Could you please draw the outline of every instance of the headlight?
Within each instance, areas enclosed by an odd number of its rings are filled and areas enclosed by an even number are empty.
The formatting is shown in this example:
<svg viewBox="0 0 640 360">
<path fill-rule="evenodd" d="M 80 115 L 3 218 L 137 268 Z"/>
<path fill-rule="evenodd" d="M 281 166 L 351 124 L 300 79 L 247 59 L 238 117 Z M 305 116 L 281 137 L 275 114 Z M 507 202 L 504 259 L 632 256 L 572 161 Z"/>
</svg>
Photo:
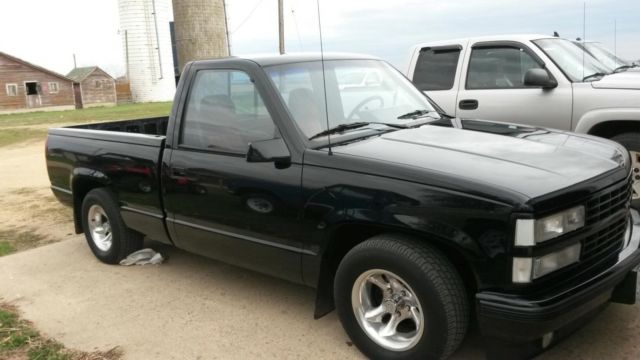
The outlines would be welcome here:
<svg viewBox="0 0 640 360">
<path fill-rule="evenodd" d="M 518 219 L 516 223 L 516 229 L 515 246 L 531 246 L 560 236 L 585 226 L 585 210 L 584 206 L 578 206 L 559 213 L 539 219 L 534 220 L 530 219 Z"/>
<path fill-rule="evenodd" d="M 563 249 L 540 257 L 532 258 L 513 258 L 512 280 L 515 283 L 526 283 L 577 262 L 579 261 L 581 250 L 581 244 L 577 243 Z"/>
</svg>

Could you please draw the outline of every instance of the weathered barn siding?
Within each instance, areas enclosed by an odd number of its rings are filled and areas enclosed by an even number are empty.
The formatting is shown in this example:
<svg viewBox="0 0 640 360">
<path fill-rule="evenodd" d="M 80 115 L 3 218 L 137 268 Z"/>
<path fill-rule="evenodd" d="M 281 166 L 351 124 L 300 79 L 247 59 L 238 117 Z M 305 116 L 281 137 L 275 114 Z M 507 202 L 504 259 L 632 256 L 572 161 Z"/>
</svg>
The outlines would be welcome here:
<svg viewBox="0 0 640 360">
<path fill-rule="evenodd" d="M 33 65 L 3 53 L 0 53 L 0 113 L 35 110 L 62 109 L 71 109 L 75 107 L 75 102 L 73 94 L 73 82 L 61 75 L 57 76 L 54 73 Z M 38 82 L 36 95 L 27 96 L 25 82 Z M 7 85 L 15 84 L 17 87 L 17 92 L 14 97 L 8 94 L 9 90 Z M 50 86 L 50 83 L 57 83 L 57 93 L 54 89 L 54 86 Z"/>
<path fill-rule="evenodd" d="M 105 73 L 101 69 L 97 69 L 81 82 L 81 86 L 83 105 L 86 107 L 94 105 L 115 105 L 117 101 L 115 87 L 115 81 L 112 77 Z"/>
<path fill-rule="evenodd" d="M 115 79 L 98 67 L 93 65 L 92 67 L 83 67 L 75 68 L 67 74 L 67 77 L 73 80 L 80 85 L 80 99 L 83 107 L 104 106 L 116 105 L 117 100 L 116 93 Z"/>
<path fill-rule="evenodd" d="M 120 82 L 120 80 L 116 81 L 116 88 L 117 102 L 118 104 L 125 103 L 131 103 L 132 101 L 131 91 L 129 82 Z"/>
</svg>

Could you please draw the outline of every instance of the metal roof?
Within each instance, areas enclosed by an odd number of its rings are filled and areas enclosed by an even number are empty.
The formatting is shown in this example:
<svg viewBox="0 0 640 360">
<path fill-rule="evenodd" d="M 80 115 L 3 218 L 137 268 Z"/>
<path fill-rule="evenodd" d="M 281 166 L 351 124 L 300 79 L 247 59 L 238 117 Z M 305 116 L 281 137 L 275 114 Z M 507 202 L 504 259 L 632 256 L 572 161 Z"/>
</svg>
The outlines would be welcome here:
<svg viewBox="0 0 640 360">
<path fill-rule="evenodd" d="M 67 76 L 73 80 L 78 83 L 82 81 L 99 67 L 95 66 L 91 66 L 89 67 L 79 67 L 75 68 L 68 73 Z"/>
</svg>

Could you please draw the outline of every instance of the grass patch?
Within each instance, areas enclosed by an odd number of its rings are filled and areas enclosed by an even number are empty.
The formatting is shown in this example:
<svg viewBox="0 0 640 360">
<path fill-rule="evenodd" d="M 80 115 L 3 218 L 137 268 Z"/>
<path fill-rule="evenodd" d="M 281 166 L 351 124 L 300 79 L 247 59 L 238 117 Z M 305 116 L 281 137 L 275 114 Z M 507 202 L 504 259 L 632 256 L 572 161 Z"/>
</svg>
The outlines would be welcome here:
<svg viewBox="0 0 640 360">
<path fill-rule="evenodd" d="M 112 107 L 99 107 L 75 110 L 21 113 L 0 115 L 0 128 L 48 124 L 71 123 L 81 123 L 111 120 L 123 120 L 148 117 L 165 116 L 170 114 L 172 102 L 156 102 L 149 103 L 124 104 Z"/>
<path fill-rule="evenodd" d="M 60 343 L 52 339 L 45 338 L 27 321 L 20 319 L 17 309 L 15 307 L 5 303 L 0 303 L 0 358 L 11 358 L 21 359 L 26 358 L 30 360 L 116 360 L 122 358 L 122 351 L 117 347 L 105 352 L 94 352 L 88 353 L 67 349 Z"/>
<path fill-rule="evenodd" d="M 25 231 L 11 230 L 0 230 L 0 256 L 8 255 L 14 252 L 34 248 L 42 244 L 46 237 L 29 230 Z"/>
<path fill-rule="evenodd" d="M 46 129 L 17 129 L 19 128 L 1 129 L 0 127 L 0 147 L 18 143 L 28 141 L 26 140 L 40 139 L 44 140 L 47 132 Z"/>
<path fill-rule="evenodd" d="M 7 241 L 0 241 L 0 257 L 3 256 L 10 254 L 14 252 L 15 252 L 15 248 Z"/>
</svg>

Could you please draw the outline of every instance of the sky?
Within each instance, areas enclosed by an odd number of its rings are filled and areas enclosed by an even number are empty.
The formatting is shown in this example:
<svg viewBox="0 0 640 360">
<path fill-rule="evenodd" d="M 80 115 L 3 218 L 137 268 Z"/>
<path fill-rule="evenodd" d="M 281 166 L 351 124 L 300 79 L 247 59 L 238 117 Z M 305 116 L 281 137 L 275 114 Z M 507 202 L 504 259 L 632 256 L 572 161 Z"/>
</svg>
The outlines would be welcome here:
<svg viewBox="0 0 640 360">
<path fill-rule="evenodd" d="M 640 0 L 353 0 L 319 0 L 324 47 L 325 51 L 355 52 L 379 56 L 404 71 L 407 64 L 410 48 L 417 43 L 463 37 L 519 33 L 551 34 L 557 30 L 565 38 L 583 37 L 583 4 L 586 4 L 586 39 L 603 43 L 622 58 L 634 60 L 640 59 Z M 73 54 L 76 54 L 78 66 L 99 66 L 116 77 L 124 72 L 124 58 L 120 41 L 117 0 L 39 0 L 11 1 L 5 0 L 0 3 L 0 50 L 34 63 L 64 74 L 73 69 Z M 232 55 L 278 52 L 277 19 L 277 0 L 227 0 L 227 11 Z M 316 0 L 284 0 L 285 24 L 285 46 L 287 52 L 319 51 L 319 33 Z M 614 44 L 614 21 L 617 25 L 617 36 Z"/>
</svg>

